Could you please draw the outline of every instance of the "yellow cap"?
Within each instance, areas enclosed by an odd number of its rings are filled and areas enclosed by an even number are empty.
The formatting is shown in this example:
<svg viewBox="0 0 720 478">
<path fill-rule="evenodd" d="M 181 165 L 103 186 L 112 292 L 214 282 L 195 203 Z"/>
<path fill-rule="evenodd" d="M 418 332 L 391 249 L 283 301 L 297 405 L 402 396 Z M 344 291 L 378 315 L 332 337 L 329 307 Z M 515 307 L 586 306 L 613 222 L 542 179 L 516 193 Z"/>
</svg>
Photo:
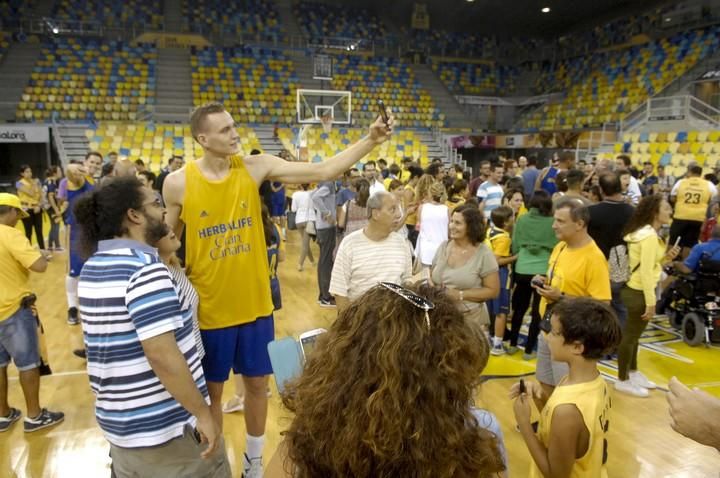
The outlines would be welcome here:
<svg viewBox="0 0 720 478">
<path fill-rule="evenodd" d="M 0 193 L 0 206 L 9 206 L 18 209 L 20 214 L 21 218 L 25 218 L 29 217 L 28 213 L 23 210 L 21 204 L 20 199 L 16 195 L 8 193 Z"/>
</svg>

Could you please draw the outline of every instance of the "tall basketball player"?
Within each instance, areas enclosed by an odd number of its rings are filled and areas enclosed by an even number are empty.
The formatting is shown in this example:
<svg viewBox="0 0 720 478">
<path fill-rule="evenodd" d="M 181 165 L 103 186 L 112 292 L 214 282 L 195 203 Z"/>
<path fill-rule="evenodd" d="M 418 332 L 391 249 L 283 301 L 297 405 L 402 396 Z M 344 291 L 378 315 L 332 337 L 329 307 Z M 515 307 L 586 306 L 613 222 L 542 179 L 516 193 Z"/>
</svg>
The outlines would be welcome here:
<svg viewBox="0 0 720 478">
<path fill-rule="evenodd" d="M 267 378 L 272 372 L 266 345 L 274 339 L 273 309 L 258 187 L 265 180 L 287 183 L 308 183 L 335 179 L 391 136 L 393 117 L 386 125 L 380 118 L 371 126 L 368 135 L 331 159 L 316 164 L 288 162 L 271 155 L 239 156 L 240 139 L 232 117 L 220 103 L 211 103 L 197 108 L 190 117 L 191 133 L 205 151 L 202 158 L 169 175 L 165 181 L 163 194 L 167 210 L 167 221 L 179 237 L 185 226 L 187 240 L 186 263 L 188 276 L 200 296 L 199 317 L 201 332 L 206 351 L 203 363 L 211 400 L 211 409 L 218 423 L 222 423 L 221 403 L 223 387 L 231 369 L 242 375 L 245 383 L 245 418 L 247 434 L 247 444 L 243 468 L 245 477 L 262 476 L 262 453 L 268 404 L 266 394 Z"/>
</svg>

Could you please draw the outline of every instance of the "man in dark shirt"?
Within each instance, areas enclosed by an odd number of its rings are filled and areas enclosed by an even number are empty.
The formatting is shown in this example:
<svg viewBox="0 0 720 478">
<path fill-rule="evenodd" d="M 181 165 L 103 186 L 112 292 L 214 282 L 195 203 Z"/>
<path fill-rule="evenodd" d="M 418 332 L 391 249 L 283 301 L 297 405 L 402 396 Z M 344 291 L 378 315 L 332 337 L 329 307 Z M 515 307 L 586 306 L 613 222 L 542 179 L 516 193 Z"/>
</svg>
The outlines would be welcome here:
<svg viewBox="0 0 720 478">
<path fill-rule="evenodd" d="M 613 172 L 605 172 L 599 178 L 599 185 L 604 200 L 589 207 L 590 215 L 590 222 L 588 228 L 588 232 L 606 257 L 610 257 L 610 251 L 618 246 L 625 246 L 624 235 L 624 229 L 634 211 L 634 207 L 624 202 L 619 175 Z M 611 303 L 622 325 L 626 322 L 627 311 L 620 298 L 620 291 L 625 283 L 619 282 L 611 282 L 612 299 Z"/>
<path fill-rule="evenodd" d="M 641 174 L 642 186 L 643 191 L 643 195 L 651 195 L 656 193 L 659 191 L 658 182 L 658 177 L 654 173 L 654 165 L 650 162 L 643 162 L 643 170 Z"/>
</svg>

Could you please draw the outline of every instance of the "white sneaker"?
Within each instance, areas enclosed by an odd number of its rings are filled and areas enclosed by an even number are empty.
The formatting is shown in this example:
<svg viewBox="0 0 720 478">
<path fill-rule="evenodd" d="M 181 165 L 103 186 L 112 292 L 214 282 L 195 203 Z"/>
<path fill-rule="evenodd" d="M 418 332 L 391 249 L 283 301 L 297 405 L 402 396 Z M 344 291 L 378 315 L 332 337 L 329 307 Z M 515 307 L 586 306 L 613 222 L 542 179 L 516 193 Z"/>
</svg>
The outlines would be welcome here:
<svg viewBox="0 0 720 478">
<path fill-rule="evenodd" d="M 629 380 L 624 381 L 619 381 L 615 382 L 615 389 L 620 392 L 624 393 L 641 398 L 645 398 L 649 396 L 649 393 L 647 389 L 634 384 Z"/>
<path fill-rule="evenodd" d="M 491 355 L 498 356 L 504 355 L 507 353 L 506 352 L 502 344 L 498 345 L 493 345 L 490 351 Z"/>
<path fill-rule="evenodd" d="M 263 478 L 263 472 L 262 457 L 258 458 L 248 459 L 246 454 L 244 458 L 245 461 L 244 470 L 240 478 Z"/>
<path fill-rule="evenodd" d="M 633 384 L 641 387 L 647 389 L 657 389 L 657 384 L 651 381 L 639 371 L 629 371 L 629 379 Z"/>
</svg>

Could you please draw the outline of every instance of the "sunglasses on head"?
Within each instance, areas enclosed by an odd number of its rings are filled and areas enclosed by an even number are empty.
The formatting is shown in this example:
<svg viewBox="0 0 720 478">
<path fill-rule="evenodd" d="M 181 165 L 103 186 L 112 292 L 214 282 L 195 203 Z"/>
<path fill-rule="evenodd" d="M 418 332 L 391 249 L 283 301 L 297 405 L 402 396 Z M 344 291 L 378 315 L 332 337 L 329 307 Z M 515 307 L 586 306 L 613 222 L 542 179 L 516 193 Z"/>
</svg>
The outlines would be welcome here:
<svg viewBox="0 0 720 478">
<path fill-rule="evenodd" d="M 427 299 L 406 288 L 394 283 L 388 282 L 380 282 L 380 286 L 393 292 L 409 302 L 416 307 L 425 311 L 425 315 L 426 325 L 429 331 L 430 327 L 429 311 L 434 309 L 435 307 L 433 303 Z"/>
<path fill-rule="evenodd" d="M 548 316 L 544 318 L 540 321 L 539 328 L 541 331 L 547 334 L 550 334 L 552 330 L 551 320 L 549 314 Z"/>
</svg>

